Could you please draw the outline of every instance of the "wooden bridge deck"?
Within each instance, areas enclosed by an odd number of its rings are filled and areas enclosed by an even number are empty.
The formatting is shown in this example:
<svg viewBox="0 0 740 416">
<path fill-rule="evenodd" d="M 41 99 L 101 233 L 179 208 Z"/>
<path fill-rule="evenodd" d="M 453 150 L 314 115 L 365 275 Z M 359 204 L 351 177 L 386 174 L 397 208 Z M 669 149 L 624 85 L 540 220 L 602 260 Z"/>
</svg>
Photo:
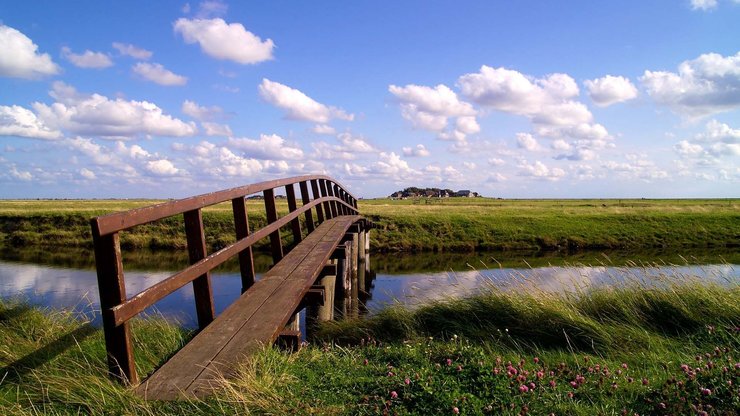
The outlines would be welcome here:
<svg viewBox="0 0 740 416">
<path fill-rule="evenodd" d="M 363 219 L 357 215 L 344 215 L 327 220 L 322 223 L 220 315 L 200 332 L 174 356 L 136 388 L 136 392 L 147 399 L 164 400 L 207 396 L 222 378 L 232 378 L 238 363 L 265 345 L 271 345 L 292 317 L 350 227 Z"/>
</svg>

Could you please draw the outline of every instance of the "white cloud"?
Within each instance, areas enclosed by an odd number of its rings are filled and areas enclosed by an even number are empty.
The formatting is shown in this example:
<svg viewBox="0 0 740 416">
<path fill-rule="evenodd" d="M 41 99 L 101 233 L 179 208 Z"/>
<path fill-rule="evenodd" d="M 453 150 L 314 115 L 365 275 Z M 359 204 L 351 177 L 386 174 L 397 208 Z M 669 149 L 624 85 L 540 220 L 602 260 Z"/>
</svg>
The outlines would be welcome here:
<svg viewBox="0 0 740 416">
<path fill-rule="evenodd" d="M 186 99 L 183 103 L 181 108 L 182 112 L 191 117 L 196 119 L 200 121 L 211 121 L 220 118 L 223 114 L 223 109 L 217 106 L 205 107 L 207 106 L 201 106 L 194 102 Z"/>
<path fill-rule="evenodd" d="M 67 47 L 62 47 L 62 56 L 76 66 L 82 68 L 87 68 L 100 69 L 109 67 L 113 65 L 113 63 L 109 56 L 100 52 L 94 52 L 86 49 L 82 54 L 75 54 Z"/>
<path fill-rule="evenodd" d="M 194 135 L 198 132 L 194 122 L 186 123 L 169 115 L 164 114 L 163 110 L 156 105 L 146 101 L 128 101 L 118 98 L 114 100 L 98 94 L 87 95 L 78 93 L 74 88 L 61 82 L 55 82 L 50 95 L 59 101 L 49 105 L 37 102 L 33 104 L 37 117 L 51 129 L 65 130 L 77 134 L 106 137 L 123 138 L 130 138 L 147 135 L 183 137 Z"/>
<path fill-rule="evenodd" d="M 724 57 L 715 53 L 704 54 L 693 60 L 685 61 L 679 65 L 677 73 L 664 71 L 646 71 L 640 79 L 650 96 L 659 104 L 667 106 L 677 113 L 692 117 L 700 117 L 720 112 L 740 108 L 740 52 L 732 56 Z"/>
<path fill-rule="evenodd" d="M 80 169 L 79 173 L 81 177 L 87 180 L 94 180 L 97 178 L 94 172 L 86 168 L 81 168 L 83 169 Z"/>
<path fill-rule="evenodd" d="M 403 147 L 402 150 L 404 156 L 409 157 L 425 157 L 430 156 L 430 152 L 427 150 L 423 144 L 418 144 L 414 147 Z"/>
<path fill-rule="evenodd" d="M 589 95 L 593 102 L 598 106 L 605 107 L 613 104 L 630 100 L 636 98 L 638 93 L 637 89 L 627 77 L 607 75 L 597 79 L 584 81 L 584 84 L 588 90 Z"/>
<path fill-rule="evenodd" d="M 489 183 L 490 182 L 498 183 L 507 181 L 508 178 L 504 175 L 500 173 L 496 172 L 491 175 L 488 179 Z"/>
<path fill-rule="evenodd" d="M 479 132 L 480 128 L 475 117 L 477 113 L 471 104 L 458 99 L 457 95 L 448 87 L 442 84 L 432 87 L 410 84 L 403 87 L 389 85 L 389 91 L 399 100 L 402 117 L 410 122 L 414 127 L 440 133 L 439 138 L 443 140 L 455 140 L 460 141 L 464 140 L 466 135 Z M 455 128 L 450 131 L 445 131 L 450 117 L 457 117 Z"/>
<path fill-rule="evenodd" d="M 324 141 L 320 141 L 311 143 L 311 147 L 315 150 L 311 156 L 312 158 L 326 160 L 353 160 L 357 158 L 356 154 L 347 150 L 343 147 L 338 145 L 332 145 Z"/>
<path fill-rule="evenodd" d="M 718 4 L 716 0 L 691 0 L 691 5 L 693 10 L 704 10 L 702 11 L 710 10 L 716 8 Z"/>
<path fill-rule="evenodd" d="M 506 163 L 503 159 L 499 158 L 490 158 L 489 160 L 488 158 L 488 163 L 493 166 L 501 166 L 505 164 Z"/>
<path fill-rule="evenodd" d="M 113 42 L 112 45 L 121 55 L 129 56 L 141 60 L 146 60 L 150 59 L 153 54 L 152 52 L 142 48 L 137 47 L 131 44 L 127 44 L 118 42 Z"/>
<path fill-rule="evenodd" d="M 516 138 L 518 147 L 525 149 L 529 151 L 536 151 L 541 149 L 535 138 L 531 134 L 525 133 L 517 133 Z"/>
<path fill-rule="evenodd" d="M 389 153 L 384 152 L 380 152 L 377 161 L 367 166 L 361 166 L 357 164 L 345 164 L 344 167 L 347 175 L 357 178 L 363 178 L 371 176 L 395 181 L 399 181 L 419 176 L 420 172 L 410 167 L 407 162 L 398 155 L 393 152 Z"/>
<path fill-rule="evenodd" d="M 312 121 L 318 123 L 326 123 L 333 119 L 340 119 L 350 121 L 354 119 L 354 115 L 348 114 L 343 110 L 338 108 L 324 105 L 312 99 L 302 92 L 298 90 L 279 83 L 271 81 L 265 78 L 259 86 L 259 92 L 262 98 L 271 104 L 276 106 L 286 111 L 287 118 L 295 120 L 301 120 Z"/>
<path fill-rule="evenodd" d="M 324 124 L 316 124 L 312 129 L 313 132 L 317 134 L 326 135 L 332 135 L 336 134 L 336 130 L 332 127 L 328 125 Z"/>
<path fill-rule="evenodd" d="M 45 76 L 57 74 L 60 68 L 54 63 L 49 55 L 45 53 L 41 54 L 37 53 L 38 46 L 32 42 L 32 40 L 16 29 L 0 24 L 0 66 L 0 76 L 29 79 L 36 79 Z"/>
<path fill-rule="evenodd" d="M 199 4 L 198 17 L 207 18 L 219 16 L 223 16 L 227 13 L 228 9 L 228 5 L 220 1 L 216 0 L 207 0 L 203 1 Z"/>
<path fill-rule="evenodd" d="M 174 31 L 182 35 L 185 42 L 189 44 L 198 43 L 204 53 L 217 59 L 233 61 L 242 64 L 254 64 L 273 59 L 272 53 L 274 46 L 272 39 L 263 40 L 259 37 L 246 30 L 242 24 L 238 23 L 227 24 L 224 20 L 219 18 L 211 19 L 192 19 L 180 18 L 174 24 Z"/>
<path fill-rule="evenodd" d="M 555 181 L 560 179 L 565 176 L 565 171 L 560 168 L 549 168 L 543 163 L 536 160 L 534 164 L 530 164 L 523 160 L 518 166 L 521 169 L 519 173 L 520 176 L 526 176 L 544 180 Z"/>
<path fill-rule="evenodd" d="M 176 168 L 172 162 L 166 159 L 159 159 L 146 162 L 145 169 L 149 172 L 157 176 L 174 176 L 179 175 L 183 172 Z"/>
<path fill-rule="evenodd" d="M 132 68 L 133 72 L 145 79 L 164 86 L 181 86 L 187 83 L 188 78 L 184 76 L 178 75 L 168 70 L 158 63 L 147 63 L 141 62 L 136 64 Z"/>
<path fill-rule="evenodd" d="M 721 123 L 716 120 L 712 120 L 707 123 L 705 132 L 696 136 L 696 141 L 718 141 L 728 143 L 740 143 L 740 129 L 734 129 L 727 124 Z"/>
<path fill-rule="evenodd" d="M 558 140 L 554 140 L 551 144 L 551 148 L 555 150 L 562 151 L 566 151 L 571 149 L 572 147 L 570 144 L 565 141 L 561 139 L 556 139 Z"/>
<path fill-rule="evenodd" d="M 583 147 L 578 147 L 573 152 L 566 154 L 561 154 L 555 157 L 556 160 L 586 161 L 593 160 L 597 158 L 597 154 L 591 149 Z"/>
<path fill-rule="evenodd" d="M 464 167 L 469 170 L 475 170 L 477 166 L 476 163 L 472 162 L 464 161 L 463 164 Z"/>
<path fill-rule="evenodd" d="M 202 122 L 201 124 L 204 129 L 207 136 L 214 136 L 231 137 L 233 134 L 231 129 L 228 125 L 210 122 Z"/>
<path fill-rule="evenodd" d="M 348 152 L 363 153 L 369 153 L 376 152 L 376 149 L 366 141 L 363 137 L 355 136 L 348 132 L 338 134 L 337 138 L 341 144 L 343 149 Z"/>
<path fill-rule="evenodd" d="M 283 138 L 275 134 L 269 135 L 262 134 L 258 140 L 246 138 L 230 138 L 227 144 L 231 147 L 244 151 L 246 156 L 251 158 L 273 160 L 299 160 L 304 158 L 304 151 L 296 144 L 287 143 Z"/>
<path fill-rule="evenodd" d="M 24 181 L 30 181 L 33 179 L 33 175 L 28 171 L 19 171 L 16 166 L 12 165 L 9 172 L 12 177 L 19 180 Z"/>
<path fill-rule="evenodd" d="M 51 140 L 60 138 L 62 135 L 60 131 L 52 129 L 45 125 L 42 120 L 38 119 L 33 112 L 25 108 L 15 105 L 11 106 L 0 106 L 0 135 L 5 136 L 17 136 L 31 138 Z"/>
<path fill-rule="evenodd" d="M 674 146 L 674 150 L 683 157 L 695 159 L 695 162 L 701 165 L 716 165 L 721 157 L 736 156 L 740 156 L 740 129 L 734 129 L 728 125 L 714 120 L 712 120 L 705 125 L 705 132 L 696 135 L 693 140 L 683 140 L 679 142 Z"/>
</svg>

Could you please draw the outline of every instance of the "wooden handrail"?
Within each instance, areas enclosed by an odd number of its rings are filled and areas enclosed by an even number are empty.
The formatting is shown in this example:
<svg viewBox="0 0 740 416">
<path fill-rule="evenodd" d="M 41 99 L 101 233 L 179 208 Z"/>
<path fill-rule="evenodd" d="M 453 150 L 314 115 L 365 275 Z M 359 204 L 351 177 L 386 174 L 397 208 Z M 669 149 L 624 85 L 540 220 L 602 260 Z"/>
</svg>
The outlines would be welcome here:
<svg viewBox="0 0 740 416">
<path fill-rule="evenodd" d="M 313 219 L 312 209 L 316 210 L 318 223 L 342 215 L 357 214 L 356 198 L 330 177 L 322 175 L 306 175 L 257 183 L 98 217 L 91 219 L 102 314 L 110 375 L 128 383 L 137 384 L 139 379 L 135 368 L 129 320 L 169 294 L 189 283 L 193 284 L 199 326 L 201 330 L 215 318 L 209 272 L 234 256 L 239 257 L 243 293 L 254 283 L 255 277 L 252 253 L 252 246 L 260 240 L 270 237 L 273 259 L 276 264 L 284 255 L 279 231 L 290 224 L 294 245 L 303 239 L 299 217 L 305 215 L 307 233 L 311 233 L 316 228 Z M 126 295 L 119 232 L 144 224 L 180 214 L 184 217 L 189 256 L 191 265 L 129 298 Z M 235 234 L 237 241 L 209 255 L 206 250 L 202 208 L 231 200 L 234 217 Z M 245 197 L 259 192 L 263 194 L 268 225 L 250 233 Z M 279 218 L 276 210 L 274 192 L 278 187 L 285 187 L 289 213 Z M 294 186 L 299 183 L 302 205 L 299 209 Z M 313 199 L 308 195 L 309 183 L 313 192 Z"/>
<path fill-rule="evenodd" d="M 179 214 L 213 205 L 267 190 L 297 183 L 304 181 L 319 180 L 329 181 L 336 184 L 330 177 L 322 175 L 306 175 L 258 183 L 191 197 L 159 204 L 101 216 L 93 219 L 100 235 L 102 236 Z M 348 194 L 355 200 L 354 195 Z"/>
</svg>

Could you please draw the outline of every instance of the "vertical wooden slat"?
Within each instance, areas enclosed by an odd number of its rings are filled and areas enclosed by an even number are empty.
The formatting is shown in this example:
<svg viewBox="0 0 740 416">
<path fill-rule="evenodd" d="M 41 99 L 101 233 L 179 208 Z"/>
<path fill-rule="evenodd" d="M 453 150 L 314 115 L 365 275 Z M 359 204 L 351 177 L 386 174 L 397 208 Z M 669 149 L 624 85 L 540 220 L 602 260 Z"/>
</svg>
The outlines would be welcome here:
<svg viewBox="0 0 740 416">
<path fill-rule="evenodd" d="M 293 212 L 297 209 L 297 205 L 295 192 L 293 183 L 285 186 L 286 195 L 288 204 L 289 212 Z M 291 220 L 291 228 L 293 235 L 293 240 L 295 246 L 302 241 L 300 222 L 298 217 L 294 218 L 296 219 Z"/>
<path fill-rule="evenodd" d="M 324 197 L 330 196 L 327 190 L 327 182 L 323 179 L 319 179 L 319 184 L 321 196 Z M 331 202 L 323 202 L 326 219 L 330 219 L 336 215 L 332 215 Z"/>
<path fill-rule="evenodd" d="M 207 256 L 204 230 L 201 209 L 184 212 L 185 228 L 190 264 L 194 264 Z M 215 314 L 212 290 L 210 282 L 210 271 L 193 280 L 193 288 L 199 327 L 201 329 L 205 328 L 215 318 Z"/>
<path fill-rule="evenodd" d="M 250 232 L 245 198 L 240 197 L 232 200 L 232 204 L 234 219 L 236 239 L 239 240 L 248 236 Z M 243 293 L 254 284 L 255 280 L 254 264 L 252 246 L 250 246 L 239 253 L 239 259 L 241 279 L 242 284 L 241 293 Z"/>
<path fill-rule="evenodd" d="M 344 199 L 341 192 L 341 188 L 335 183 L 334 185 L 333 183 L 333 194 L 340 199 Z M 339 215 L 345 215 L 346 213 L 344 209 L 344 205 L 337 201 L 336 203 L 338 216 Z"/>
<path fill-rule="evenodd" d="M 309 204 L 310 200 L 307 183 L 306 181 L 301 181 L 299 185 L 303 205 Z M 312 210 L 308 209 L 305 213 L 305 221 L 308 233 L 311 233 L 315 228 L 314 220 L 313 219 Z"/>
<path fill-rule="evenodd" d="M 273 189 L 268 189 L 263 192 L 268 225 L 278 220 L 275 202 L 274 191 Z M 271 250 L 274 263 L 275 265 L 284 257 L 282 243 L 280 236 L 280 231 L 278 230 L 270 234 Z"/>
<path fill-rule="evenodd" d="M 311 180 L 311 185 L 314 199 L 318 199 L 322 196 L 319 189 L 319 185 L 318 181 L 314 179 L 315 180 Z M 318 223 L 320 224 L 324 222 L 324 211 L 321 203 L 316 206 Z"/>
<path fill-rule="evenodd" d="M 125 322 L 119 326 L 115 326 L 115 318 L 111 308 L 120 304 L 126 300 L 126 295 L 120 246 L 120 242 L 118 233 L 102 236 L 100 234 L 97 222 L 92 220 L 92 230 L 101 307 L 109 372 L 111 376 L 125 383 L 138 384 L 138 377 L 136 369 L 129 322 Z"/>
<path fill-rule="evenodd" d="M 331 201 L 330 204 L 330 209 L 332 218 L 339 216 L 337 206 L 335 201 Z M 334 192 L 333 185 L 329 180 L 325 184 L 328 196 L 332 197 L 334 196 Z"/>
</svg>

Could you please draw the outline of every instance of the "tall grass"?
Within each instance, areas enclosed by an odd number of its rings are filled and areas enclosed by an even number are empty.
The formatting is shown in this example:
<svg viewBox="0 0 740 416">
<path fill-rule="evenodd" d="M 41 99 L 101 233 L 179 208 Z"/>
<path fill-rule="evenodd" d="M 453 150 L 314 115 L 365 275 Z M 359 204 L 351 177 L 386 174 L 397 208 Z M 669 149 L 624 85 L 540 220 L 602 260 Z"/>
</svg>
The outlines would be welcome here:
<svg viewBox="0 0 740 416">
<path fill-rule="evenodd" d="M 674 279 L 662 278 L 656 285 L 637 281 L 615 287 L 559 292 L 489 288 L 473 297 L 438 301 L 415 308 L 390 307 L 369 318 L 326 323 L 309 345 L 293 355 L 267 348 L 239 367 L 237 378 L 223 381 L 222 388 L 210 399 L 167 403 L 145 402 L 105 377 L 104 343 L 100 331 L 74 332 L 86 323 L 66 313 L 37 309 L 11 302 L 0 303 L 0 413 L 7 414 L 443 414 L 681 414 L 736 414 L 740 409 L 740 289 L 736 282 L 707 283 L 677 273 Z M 139 371 L 145 375 L 180 347 L 189 334 L 161 320 L 151 319 L 133 321 Z"/>
</svg>

